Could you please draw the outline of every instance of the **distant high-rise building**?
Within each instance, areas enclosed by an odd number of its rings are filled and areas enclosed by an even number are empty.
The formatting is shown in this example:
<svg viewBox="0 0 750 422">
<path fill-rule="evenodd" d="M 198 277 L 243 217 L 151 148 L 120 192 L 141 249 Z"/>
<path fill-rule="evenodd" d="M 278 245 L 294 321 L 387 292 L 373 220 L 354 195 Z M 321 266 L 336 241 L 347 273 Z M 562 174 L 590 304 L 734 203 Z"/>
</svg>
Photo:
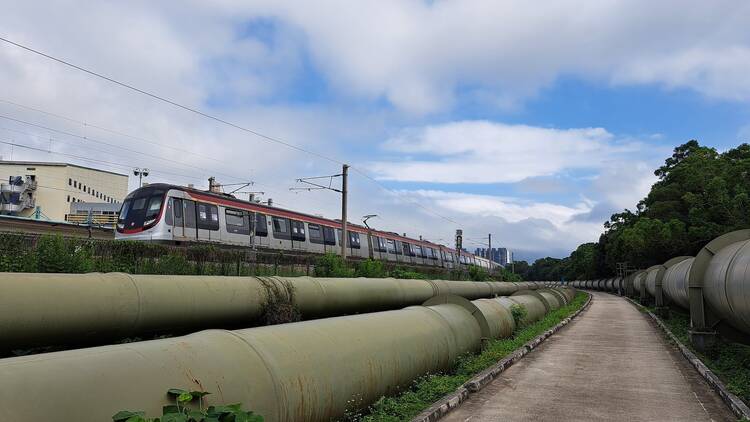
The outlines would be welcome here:
<svg viewBox="0 0 750 422">
<path fill-rule="evenodd" d="M 506 248 L 492 248 L 489 252 L 489 257 L 487 248 L 476 248 L 475 255 L 481 256 L 487 258 L 504 266 L 512 263 L 512 253 Z"/>
</svg>

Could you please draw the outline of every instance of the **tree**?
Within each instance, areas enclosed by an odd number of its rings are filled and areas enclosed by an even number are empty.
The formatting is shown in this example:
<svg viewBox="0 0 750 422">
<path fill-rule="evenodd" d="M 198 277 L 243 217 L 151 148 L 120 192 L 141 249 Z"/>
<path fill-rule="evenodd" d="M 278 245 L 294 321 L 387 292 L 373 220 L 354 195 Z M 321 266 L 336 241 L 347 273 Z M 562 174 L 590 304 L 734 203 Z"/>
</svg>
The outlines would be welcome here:
<svg viewBox="0 0 750 422">
<path fill-rule="evenodd" d="M 695 139 L 674 148 L 673 154 L 654 173 L 659 179 L 652 187 L 647 196 L 636 204 L 635 211 L 627 210 L 613 214 L 604 225 L 604 231 L 597 244 L 581 244 L 570 256 L 554 264 L 551 257 L 536 261 L 529 269 L 529 277 L 558 276 L 560 270 L 566 278 L 588 279 L 613 275 L 619 262 L 627 262 L 630 266 L 645 268 L 679 255 L 694 255 L 707 243 L 714 238 L 730 231 L 750 227 L 750 145 L 744 144 L 720 154 L 715 149 L 703 146 Z"/>
</svg>

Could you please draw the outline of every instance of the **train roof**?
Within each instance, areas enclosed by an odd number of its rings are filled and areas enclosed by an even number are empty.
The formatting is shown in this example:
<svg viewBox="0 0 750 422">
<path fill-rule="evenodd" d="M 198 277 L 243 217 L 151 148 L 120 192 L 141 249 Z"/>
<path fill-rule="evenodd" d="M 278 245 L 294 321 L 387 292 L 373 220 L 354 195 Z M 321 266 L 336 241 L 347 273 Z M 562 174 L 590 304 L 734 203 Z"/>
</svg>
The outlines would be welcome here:
<svg viewBox="0 0 750 422">
<path fill-rule="evenodd" d="M 141 189 L 152 188 L 174 189 L 186 192 L 197 199 L 214 202 L 276 216 L 299 219 L 308 222 L 336 227 L 340 227 L 341 219 L 331 219 L 301 212 L 262 204 L 239 199 L 230 194 L 212 192 L 189 187 L 162 183 L 147 184 Z M 456 253 L 456 249 L 425 240 L 414 239 L 392 232 L 368 228 L 361 225 L 347 222 L 347 227 L 358 233 L 370 233 L 388 239 L 401 241 L 422 246 L 426 246 L 444 250 L 449 252 Z M 470 252 L 462 251 L 462 255 L 479 257 Z M 131 192 L 128 196 L 137 190 Z"/>
</svg>

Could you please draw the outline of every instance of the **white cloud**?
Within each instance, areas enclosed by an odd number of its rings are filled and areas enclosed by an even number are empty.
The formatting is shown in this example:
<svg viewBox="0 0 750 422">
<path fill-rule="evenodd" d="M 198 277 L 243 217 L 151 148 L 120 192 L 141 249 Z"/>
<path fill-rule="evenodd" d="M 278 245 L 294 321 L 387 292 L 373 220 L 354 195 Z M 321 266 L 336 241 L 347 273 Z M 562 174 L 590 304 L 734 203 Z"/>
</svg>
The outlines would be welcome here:
<svg viewBox="0 0 750 422">
<path fill-rule="evenodd" d="M 415 200 L 425 205 L 435 212 L 452 216 L 460 222 L 467 238 L 480 238 L 489 233 L 493 233 L 494 245 L 533 251 L 537 256 L 542 253 L 569 251 L 581 243 L 595 240 L 601 231 L 601 221 L 579 221 L 575 216 L 587 213 L 592 209 L 592 205 L 583 201 L 571 206 L 507 197 L 432 190 L 397 191 L 397 197 L 405 208 Z M 422 230 L 426 233 L 446 239 L 452 239 L 454 226 L 443 222 L 435 223 L 436 219 L 422 210 L 414 209 L 414 213 L 401 213 L 398 223 L 411 233 L 415 230 Z M 468 242 L 466 248 L 482 247 L 478 242 Z"/>
<path fill-rule="evenodd" d="M 750 17 L 750 4 L 741 0 L 726 0 L 713 2 L 676 0 L 657 2 L 644 0 L 596 1 L 566 0 L 543 5 L 518 0 L 502 1 L 469 0 L 429 2 L 381 1 L 326 1 L 305 5 L 295 1 L 261 0 L 250 3 L 246 10 L 250 14 L 271 17 L 302 32 L 317 66 L 343 94 L 373 98 L 383 97 L 402 110 L 418 113 L 427 113 L 449 108 L 455 102 L 457 90 L 468 89 L 488 103 L 505 107 L 533 95 L 562 75 L 621 84 L 654 83 L 668 88 L 685 87 L 712 97 L 745 101 L 750 100 L 750 83 L 745 76 L 750 70 L 750 31 L 746 30 Z"/>
<path fill-rule="evenodd" d="M 463 121 L 406 130 L 385 143 L 385 149 L 407 156 L 406 159 L 373 162 L 370 167 L 381 178 L 387 180 L 451 183 L 507 183 L 518 182 L 528 178 L 553 175 L 567 169 L 599 169 L 607 166 L 615 159 L 640 150 L 640 145 L 632 141 L 625 143 L 617 142 L 612 134 L 601 128 L 556 129 L 482 121 Z M 408 158 L 411 154 L 417 154 L 420 158 Z"/>
</svg>

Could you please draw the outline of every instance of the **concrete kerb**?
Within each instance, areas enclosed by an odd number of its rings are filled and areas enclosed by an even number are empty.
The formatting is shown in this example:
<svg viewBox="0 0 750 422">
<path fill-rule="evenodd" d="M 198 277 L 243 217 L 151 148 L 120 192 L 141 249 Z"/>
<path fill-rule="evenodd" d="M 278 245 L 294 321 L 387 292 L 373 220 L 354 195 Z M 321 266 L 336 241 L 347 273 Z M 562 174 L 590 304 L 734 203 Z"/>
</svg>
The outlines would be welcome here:
<svg viewBox="0 0 750 422">
<path fill-rule="evenodd" d="M 466 382 L 454 392 L 448 394 L 411 420 L 411 422 L 430 422 L 439 420 L 468 399 L 470 395 L 481 390 L 507 369 L 537 347 L 552 335 L 568 324 L 590 306 L 593 296 L 589 292 L 589 297 L 585 303 L 579 310 L 556 325 L 523 345 L 489 368 L 478 374 Z"/>
<path fill-rule="evenodd" d="M 719 395 L 725 403 L 738 418 L 744 420 L 750 420 L 750 408 L 738 397 L 729 391 L 724 384 L 713 371 L 712 371 L 687 347 L 674 335 L 658 316 L 649 311 L 640 304 L 631 299 L 626 297 L 627 300 L 640 309 L 644 310 L 657 324 L 678 347 L 681 353 L 703 378 Z"/>
</svg>

